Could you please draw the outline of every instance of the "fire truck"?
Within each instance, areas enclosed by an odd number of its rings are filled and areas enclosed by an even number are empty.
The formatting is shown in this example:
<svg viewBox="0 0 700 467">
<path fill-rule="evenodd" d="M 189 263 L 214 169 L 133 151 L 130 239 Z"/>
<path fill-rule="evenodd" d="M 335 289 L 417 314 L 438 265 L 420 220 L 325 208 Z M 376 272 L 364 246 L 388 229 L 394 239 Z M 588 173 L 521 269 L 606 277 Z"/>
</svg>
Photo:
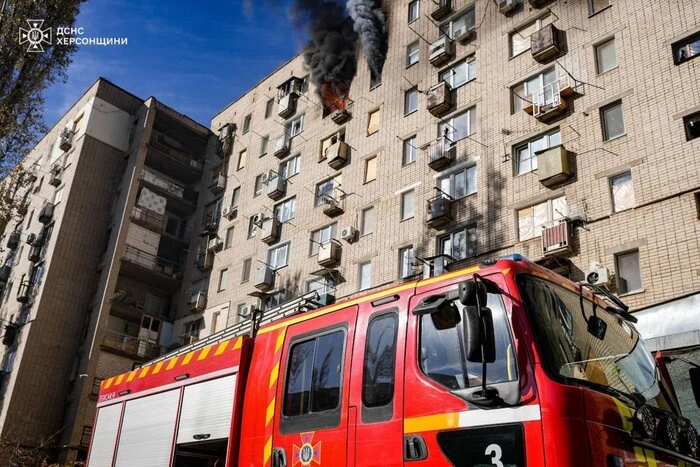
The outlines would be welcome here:
<svg viewBox="0 0 700 467">
<path fill-rule="evenodd" d="M 88 457 L 88 467 L 161 466 L 189 467 L 404 466 L 516 467 L 533 466 L 700 466 L 697 430 L 682 415 L 661 359 L 652 357 L 632 323 L 636 320 L 621 301 L 606 291 L 573 282 L 516 254 L 474 267 L 410 282 L 324 307 L 314 307 L 315 291 L 273 310 L 255 312 L 252 319 L 173 352 L 132 371 L 102 381 Z M 697 371 L 692 377 L 699 396 Z"/>
</svg>

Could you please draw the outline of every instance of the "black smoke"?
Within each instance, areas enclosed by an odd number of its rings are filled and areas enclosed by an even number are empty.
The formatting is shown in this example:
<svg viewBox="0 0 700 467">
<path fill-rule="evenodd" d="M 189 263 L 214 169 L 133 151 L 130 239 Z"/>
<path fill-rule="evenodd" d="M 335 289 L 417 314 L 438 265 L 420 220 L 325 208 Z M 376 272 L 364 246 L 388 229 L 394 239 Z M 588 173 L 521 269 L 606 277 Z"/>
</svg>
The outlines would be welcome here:
<svg viewBox="0 0 700 467">
<path fill-rule="evenodd" d="M 386 28 L 386 20 L 381 0 L 347 0 L 347 9 L 353 21 L 353 27 L 358 36 L 363 47 L 363 51 L 369 65 L 375 76 L 381 76 L 381 74 L 386 57 L 387 51 Z"/>
</svg>

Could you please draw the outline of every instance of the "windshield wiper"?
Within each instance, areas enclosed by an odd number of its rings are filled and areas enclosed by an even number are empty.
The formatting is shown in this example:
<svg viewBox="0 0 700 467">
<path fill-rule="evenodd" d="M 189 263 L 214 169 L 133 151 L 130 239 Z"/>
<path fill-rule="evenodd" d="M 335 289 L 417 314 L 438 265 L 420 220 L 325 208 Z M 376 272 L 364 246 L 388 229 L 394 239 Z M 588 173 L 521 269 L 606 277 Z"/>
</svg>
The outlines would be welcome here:
<svg viewBox="0 0 700 467">
<path fill-rule="evenodd" d="M 602 294 L 617 307 L 610 306 L 606 307 L 606 310 L 612 313 L 616 314 L 624 319 L 633 323 L 637 323 L 638 319 L 628 311 L 629 307 L 617 297 L 605 289 L 596 285 L 584 282 L 580 286 L 591 288 L 595 293 Z"/>
<path fill-rule="evenodd" d="M 626 401 L 630 405 L 637 408 L 644 404 L 646 400 L 643 396 L 639 395 L 631 394 L 621 391 L 613 387 L 604 385 L 590 381 L 573 378 L 567 378 L 568 381 L 574 384 L 588 387 L 592 389 L 601 391 L 618 398 Z"/>
</svg>

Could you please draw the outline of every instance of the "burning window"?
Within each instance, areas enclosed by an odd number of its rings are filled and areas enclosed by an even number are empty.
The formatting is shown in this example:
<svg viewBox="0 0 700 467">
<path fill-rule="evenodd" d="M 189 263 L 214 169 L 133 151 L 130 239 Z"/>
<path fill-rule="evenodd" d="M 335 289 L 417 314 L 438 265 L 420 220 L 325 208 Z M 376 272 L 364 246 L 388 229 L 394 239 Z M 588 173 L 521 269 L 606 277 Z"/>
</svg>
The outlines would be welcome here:
<svg viewBox="0 0 700 467">
<path fill-rule="evenodd" d="M 324 117 L 336 111 L 348 110 L 348 86 L 336 85 L 326 83 L 321 86 L 320 92 L 323 106 L 323 117 Z"/>
</svg>

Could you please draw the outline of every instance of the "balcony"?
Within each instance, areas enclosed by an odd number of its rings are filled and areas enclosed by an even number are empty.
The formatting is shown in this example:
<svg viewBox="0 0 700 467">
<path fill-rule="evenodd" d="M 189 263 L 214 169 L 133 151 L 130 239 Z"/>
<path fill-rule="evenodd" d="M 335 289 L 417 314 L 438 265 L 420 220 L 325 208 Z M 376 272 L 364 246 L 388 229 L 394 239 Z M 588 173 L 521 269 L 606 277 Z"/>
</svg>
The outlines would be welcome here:
<svg viewBox="0 0 700 467">
<path fill-rule="evenodd" d="M 11 273 L 11 265 L 9 264 L 3 265 L 5 266 L 0 267 L 0 286 L 4 286 L 8 281 L 10 277 Z"/>
<path fill-rule="evenodd" d="M 567 109 L 570 103 L 573 99 L 582 95 L 584 90 L 583 84 L 566 75 L 561 77 L 537 91 L 529 95 L 529 97 L 525 102 L 524 111 L 533 116 L 542 122 L 548 122 L 562 115 Z"/>
<path fill-rule="evenodd" d="M 197 258 L 195 263 L 197 268 L 200 272 L 204 272 L 209 271 L 213 267 L 215 255 L 214 252 L 203 248 L 199 250 Z"/>
<path fill-rule="evenodd" d="M 267 186 L 267 195 L 270 199 L 275 200 L 280 199 L 285 196 L 287 183 L 285 179 L 281 176 L 277 175 L 270 179 L 268 179 Z"/>
<path fill-rule="evenodd" d="M 281 231 L 281 225 L 277 218 L 274 217 L 263 220 L 261 223 L 259 231 L 261 239 L 264 243 L 268 244 L 272 244 L 278 241 L 280 237 Z"/>
<path fill-rule="evenodd" d="M 278 115 L 283 118 L 286 119 L 292 116 L 296 113 L 296 106 L 298 98 L 298 94 L 292 93 L 284 96 L 279 99 L 278 106 Z"/>
<path fill-rule="evenodd" d="M 351 109 L 348 107 L 345 108 L 337 109 L 332 112 L 330 116 L 331 120 L 338 125 L 341 125 L 349 121 L 352 117 Z"/>
<path fill-rule="evenodd" d="M 449 112 L 453 107 L 453 94 L 450 85 L 443 81 L 442 82 L 431 87 L 428 92 L 427 101 L 427 110 L 434 116 L 439 117 Z"/>
<path fill-rule="evenodd" d="M 209 187 L 210 192 L 215 195 L 221 194 L 225 190 L 226 184 L 226 178 L 223 174 L 219 174 L 214 176 L 211 181 Z"/>
<path fill-rule="evenodd" d="M 227 123 L 220 128 L 219 134 L 219 138 L 217 146 L 217 155 L 223 159 L 231 155 L 232 149 L 233 149 L 234 133 L 236 130 L 236 124 Z"/>
<path fill-rule="evenodd" d="M 338 141 L 328 147 L 326 151 L 326 157 L 328 161 L 329 166 L 334 169 L 338 170 L 345 166 L 347 162 L 350 149 L 349 145 L 343 141 L 338 140 Z"/>
<path fill-rule="evenodd" d="M 344 213 L 345 211 L 345 194 L 339 188 L 335 188 L 321 195 L 321 202 L 323 206 L 323 213 L 330 217 L 335 217 Z"/>
<path fill-rule="evenodd" d="M 134 223 L 153 231 L 159 233 L 164 232 L 166 224 L 166 217 L 152 210 L 139 206 L 135 206 L 132 211 L 131 219 Z"/>
<path fill-rule="evenodd" d="M 7 248 L 10 249 L 16 249 L 18 246 L 21 239 L 21 232 L 17 231 L 13 231 L 8 235 Z"/>
<path fill-rule="evenodd" d="M 148 288 L 130 289 L 121 288 L 119 283 L 112 297 L 111 302 L 110 315 L 112 315 L 134 323 L 140 323 L 144 315 L 162 319 L 166 317 L 171 306 L 170 299 L 165 293 L 158 295 L 153 294 L 153 288 Z"/>
<path fill-rule="evenodd" d="M 121 259 L 122 261 L 121 272 L 130 277 L 147 282 L 163 289 L 170 290 L 174 287 L 178 287 L 180 283 L 181 265 L 177 262 L 146 252 L 130 245 L 127 245 L 125 252 Z"/>
<path fill-rule="evenodd" d="M 217 233 L 220 221 L 220 215 L 217 213 L 213 213 L 211 214 L 207 214 L 204 219 L 203 226 L 204 233 Z"/>
<path fill-rule="evenodd" d="M 263 292 L 266 292 L 274 288 L 275 278 L 275 271 L 270 267 L 266 265 L 261 265 L 260 269 L 258 269 L 255 276 L 255 280 L 254 287 Z"/>
<path fill-rule="evenodd" d="M 30 281 L 26 280 L 21 282 L 18 288 L 16 298 L 18 302 L 23 303 L 27 303 L 31 296 L 31 290 L 33 285 Z"/>
<path fill-rule="evenodd" d="M 453 221 L 453 201 L 441 195 L 428 200 L 426 221 L 429 227 L 439 230 L 443 228 Z"/>
<path fill-rule="evenodd" d="M 184 187 L 184 186 L 169 179 L 162 175 L 144 168 L 140 178 L 143 186 L 161 196 L 167 198 L 167 210 L 185 216 L 194 212 L 197 200 L 197 192 Z"/>
<path fill-rule="evenodd" d="M 456 155 L 456 149 L 451 140 L 446 137 L 440 137 L 431 143 L 428 149 L 428 164 L 431 169 L 438 171 L 454 162 Z"/>
<path fill-rule="evenodd" d="M 545 63 L 550 59 L 560 54 L 562 50 L 560 37 L 562 33 L 552 24 L 545 26 L 531 35 L 531 53 L 534 59 L 541 63 Z"/>
<path fill-rule="evenodd" d="M 452 1 L 450 0 L 439 0 L 436 2 L 434 2 L 436 5 L 435 9 L 431 12 L 431 17 L 436 21 L 441 21 L 451 14 L 453 10 Z"/>
<path fill-rule="evenodd" d="M 274 156 L 281 159 L 289 155 L 290 151 L 290 146 L 291 144 L 289 136 L 285 133 L 285 134 L 279 136 L 275 139 L 275 143 Z"/>
<path fill-rule="evenodd" d="M 111 351 L 126 357 L 145 361 L 157 358 L 162 354 L 164 349 L 156 342 L 138 337 L 120 333 L 113 331 L 106 331 L 104 338 L 100 347 L 104 350 Z"/>
<path fill-rule="evenodd" d="M 342 245 L 336 241 L 332 240 L 319 246 L 318 261 L 319 265 L 325 268 L 332 268 L 337 266 L 340 264 L 342 253 Z"/>
<path fill-rule="evenodd" d="M 543 254 L 546 256 L 571 254 L 573 252 L 572 243 L 572 227 L 570 223 L 567 219 L 561 219 L 544 226 L 541 237 Z"/>
<path fill-rule="evenodd" d="M 557 185 L 570 179 L 572 175 L 570 163 L 570 158 L 568 153 L 564 146 L 559 145 L 537 153 L 538 170 L 537 171 L 540 183 L 547 187 L 551 187 Z"/>
<path fill-rule="evenodd" d="M 429 45 L 429 62 L 436 67 L 440 67 L 450 61 L 454 56 L 454 44 L 450 38 L 446 35 L 445 35 Z"/>
<path fill-rule="evenodd" d="M 157 170 L 189 183 L 193 183 L 201 176 L 203 168 L 203 161 L 197 159 L 181 145 L 177 148 L 173 146 L 179 143 L 171 138 L 154 131 L 148 145 L 149 150 L 147 154 L 147 165 L 151 166 Z"/>
<path fill-rule="evenodd" d="M 51 203 L 46 202 L 43 207 L 39 214 L 38 219 L 40 223 L 47 224 L 53 219 L 55 205 Z"/>
<path fill-rule="evenodd" d="M 63 169 L 60 164 L 55 164 L 51 169 L 50 173 L 50 177 L 48 183 L 50 185 L 56 187 L 60 186 L 62 181 L 61 176 Z"/>
<path fill-rule="evenodd" d="M 198 291 L 191 295 L 187 305 L 190 312 L 194 313 L 198 313 L 204 311 L 207 305 L 207 293 L 202 291 Z"/>
</svg>

